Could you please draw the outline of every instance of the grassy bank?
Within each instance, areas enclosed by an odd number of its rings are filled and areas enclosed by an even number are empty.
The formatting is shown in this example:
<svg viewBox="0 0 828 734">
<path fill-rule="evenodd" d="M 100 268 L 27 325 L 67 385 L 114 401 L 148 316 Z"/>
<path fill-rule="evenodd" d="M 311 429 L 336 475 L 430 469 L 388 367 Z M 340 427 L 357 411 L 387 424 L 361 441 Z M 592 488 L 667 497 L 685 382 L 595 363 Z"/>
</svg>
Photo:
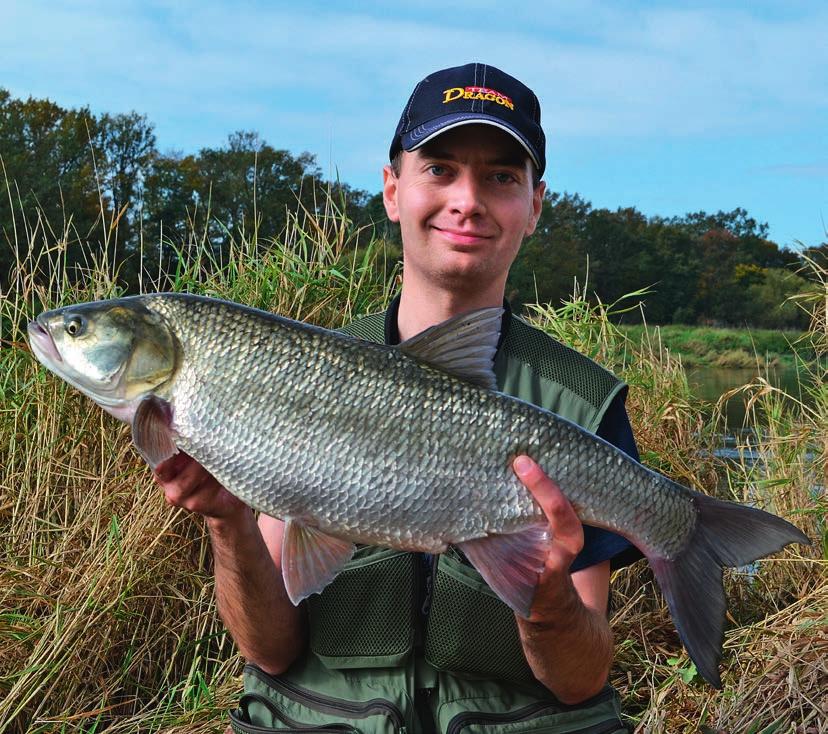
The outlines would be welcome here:
<svg viewBox="0 0 828 734">
<path fill-rule="evenodd" d="M 22 325 L 42 308 L 118 294 L 111 264 L 94 261 L 84 273 L 67 273 L 62 266 L 63 238 L 20 226 L 18 237 L 19 266 L 0 302 L 0 333 L 7 335 L 0 350 L 0 693 L 0 732 L 221 732 L 238 693 L 241 663 L 215 612 L 209 543 L 201 519 L 169 508 L 147 469 L 130 445 L 129 430 L 36 364 L 25 342 Z M 682 364 L 657 339 L 629 340 L 612 323 L 604 308 L 592 308 L 577 294 L 559 309 L 541 305 L 531 312 L 537 324 L 622 374 L 631 387 L 628 403 L 643 457 L 653 467 L 700 489 L 759 504 L 791 519 L 817 542 L 809 549 L 794 548 L 759 564 L 752 574 L 728 572 L 729 621 L 723 665 L 724 690 L 716 693 L 696 677 L 644 563 L 614 574 L 613 621 L 618 655 L 611 679 L 621 692 L 629 720 L 638 732 L 759 731 L 807 734 L 817 733 L 825 681 L 824 641 L 828 588 L 825 582 L 825 496 L 813 488 L 824 482 L 828 444 L 828 400 L 823 372 L 802 373 L 803 384 L 819 394 L 814 408 L 783 400 L 760 382 L 744 390 L 752 406 L 767 404 L 774 423 L 756 438 L 766 459 L 761 465 L 716 463 L 706 443 L 717 427 L 701 415 L 689 394 Z M 380 242 L 353 253 L 349 225 L 330 203 L 322 215 L 294 217 L 285 235 L 271 241 L 253 233 L 238 237 L 224 266 L 208 257 L 196 231 L 173 273 L 146 272 L 144 289 L 192 291 L 227 298 L 332 327 L 384 305 L 394 287 Z M 818 305 L 808 347 L 828 357 L 823 302 Z"/>
<path fill-rule="evenodd" d="M 663 347 L 680 356 L 684 367 L 690 369 L 698 367 L 753 368 L 757 366 L 793 366 L 797 353 L 809 360 L 813 357 L 813 351 L 809 349 L 807 337 L 801 332 L 754 329 L 720 328 L 672 324 L 655 327 L 648 327 L 644 325 L 625 325 L 620 327 L 622 333 L 637 343 L 647 334 L 658 339 Z"/>
</svg>

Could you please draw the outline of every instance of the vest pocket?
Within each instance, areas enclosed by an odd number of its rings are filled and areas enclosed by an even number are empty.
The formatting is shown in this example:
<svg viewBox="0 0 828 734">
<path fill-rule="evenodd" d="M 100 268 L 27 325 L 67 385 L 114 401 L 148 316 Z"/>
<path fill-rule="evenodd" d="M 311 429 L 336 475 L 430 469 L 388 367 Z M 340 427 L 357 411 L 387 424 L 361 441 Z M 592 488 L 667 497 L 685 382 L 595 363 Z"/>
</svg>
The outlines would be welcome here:
<svg viewBox="0 0 828 734">
<path fill-rule="evenodd" d="M 459 552 L 453 547 L 439 557 L 434 580 L 434 588 L 425 641 L 425 659 L 439 670 L 524 682 L 535 681 L 523 652 L 513 611 L 494 595 L 477 571 L 462 561 Z"/>
<path fill-rule="evenodd" d="M 439 714 L 440 731 L 446 734 L 626 734 L 628 730 L 621 720 L 617 694 L 608 686 L 592 699 L 576 706 L 566 706 L 554 700 L 536 701 L 505 711 L 493 711 L 492 700 L 477 698 L 457 699 L 442 704 Z"/>
<path fill-rule="evenodd" d="M 533 715 L 516 712 L 513 716 L 505 714 L 485 716 L 464 715 L 451 722 L 445 734 L 528 734 L 536 732 L 546 734 L 628 734 L 628 730 L 616 716 L 605 721 L 584 726 L 576 720 L 563 721 L 560 714 L 551 714 L 541 712 Z"/>
<path fill-rule="evenodd" d="M 321 726 L 308 725 L 297 721 L 290 717 L 268 698 L 259 694 L 244 694 L 240 700 L 238 709 L 229 712 L 231 727 L 236 734 L 267 734 L 271 732 L 280 732 L 280 734 L 307 734 L 311 731 L 315 734 L 356 734 L 359 730 L 347 724 L 341 723 L 332 723 Z M 280 723 L 278 727 L 258 725 L 252 722 L 268 718 L 272 724 Z M 261 710 L 259 714 L 250 712 L 252 707 L 257 707 Z"/>
<path fill-rule="evenodd" d="M 308 598 L 310 650 L 330 669 L 390 667 L 397 666 L 411 654 L 414 641 L 415 588 L 418 558 L 415 554 L 389 549 L 363 547 L 323 592 Z"/>
<path fill-rule="evenodd" d="M 363 691 L 366 700 L 353 700 L 354 691 L 350 685 L 337 686 L 334 678 L 329 681 L 330 692 L 323 694 L 299 685 L 285 678 L 270 676 L 255 665 L 247 664 L 244 669 L 245 691 L 236 710 L 230 712 L 230 723 L 234 730 L 243 734 L 265 734 L 269 732 L 317 734 L 404 734 L 406 729 L 404 715 L 400 707 L 391 701 L 371 695 L 369 691 Z"/>
</svg>

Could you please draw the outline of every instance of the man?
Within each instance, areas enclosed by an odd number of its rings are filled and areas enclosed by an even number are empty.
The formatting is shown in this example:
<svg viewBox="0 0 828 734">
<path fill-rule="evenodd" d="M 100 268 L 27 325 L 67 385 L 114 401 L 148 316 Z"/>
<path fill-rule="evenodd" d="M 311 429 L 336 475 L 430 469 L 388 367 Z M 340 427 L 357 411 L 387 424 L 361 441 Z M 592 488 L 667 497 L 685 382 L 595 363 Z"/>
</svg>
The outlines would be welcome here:
<svg viewBox="0 0 828 734">
<path fill-rule="evenodd" d="M 629 551 L 629 543 L 615 535 L 583 526 L 555 483 L 528 457 L 517 457 L 512 467 L 547 515 L 552 539 L 528 619 L 519 618 L 496 598 L 457 551 L 434 558 L 365 547 L 324 592 L 297 608 L 288 600 L 281 578 L 282 521 L 253 514 L 188 457 L 180 455 L 159 466 L 156 473 L 170 503 L 207 516 L 213 546 L 218 608 L 246 660 L 245 692 L 233 723 L 282 728 L 345 725 L 364 731 L 411 728 L 421 731 L 458 730 L 472 719 L 490 724 L 528 719 L 527 728 L 548 731 L 622 732 L 614 694 L 606 685 L 614 645 L 607 614 L 610 561 Z M 397 344 L 454 315 L 478 308 L 503 305 L 506 276 L 524 237 L 535 231 L 544 196 L 545 141 L 537 98 L 524 84 L 490 65 L 470 64 L 433 73 L 418 84 L 401 115 L 383 174 L 384 202 L 389 219 L 400 223 L 403 245 L 403 286 L 388 312 L 359 321 L 345 330 L 362 337 Z M 515 318 L 506 307 L 495 368 L 500 389 L 561 413 L 634 454 L 635 448 L 623 404 L 626 387 L 607 372 Z"/>
</svg>

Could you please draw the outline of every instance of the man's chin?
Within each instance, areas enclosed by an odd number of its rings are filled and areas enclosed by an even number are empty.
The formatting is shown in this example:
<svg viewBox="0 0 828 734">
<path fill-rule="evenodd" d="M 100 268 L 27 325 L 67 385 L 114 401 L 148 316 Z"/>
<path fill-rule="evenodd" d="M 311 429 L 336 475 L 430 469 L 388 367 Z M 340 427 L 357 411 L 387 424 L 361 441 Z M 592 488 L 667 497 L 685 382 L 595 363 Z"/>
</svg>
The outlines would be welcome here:
<svg viewBox="0 0 828 734">
<path fill-rule="evenodd" d="M 494 275 L 490 262 L 483 258 L 471 256 L 467 253 L 458 253 L 460 257 L 455 257 L 435 274 L 435 280 L 454 290 L 475 292 L 489 288 Z"/>
</svg>

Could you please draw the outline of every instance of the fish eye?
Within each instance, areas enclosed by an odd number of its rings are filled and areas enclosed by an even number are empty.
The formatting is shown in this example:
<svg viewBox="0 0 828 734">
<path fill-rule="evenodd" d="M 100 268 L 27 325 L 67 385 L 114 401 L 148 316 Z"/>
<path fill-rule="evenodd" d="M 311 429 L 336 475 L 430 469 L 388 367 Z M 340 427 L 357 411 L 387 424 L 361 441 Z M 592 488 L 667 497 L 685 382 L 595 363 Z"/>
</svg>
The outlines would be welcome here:
<svg viewBox="0 0 828 734">
<path fill-rule="evenodd" d="M 64 327 L 67 334 L 72 337 L 79 336 L 84 332 L 86 324 L 84 319 L 80 316 L 74 315 L 69 317 L 65 320 Z"/>
</svg>

